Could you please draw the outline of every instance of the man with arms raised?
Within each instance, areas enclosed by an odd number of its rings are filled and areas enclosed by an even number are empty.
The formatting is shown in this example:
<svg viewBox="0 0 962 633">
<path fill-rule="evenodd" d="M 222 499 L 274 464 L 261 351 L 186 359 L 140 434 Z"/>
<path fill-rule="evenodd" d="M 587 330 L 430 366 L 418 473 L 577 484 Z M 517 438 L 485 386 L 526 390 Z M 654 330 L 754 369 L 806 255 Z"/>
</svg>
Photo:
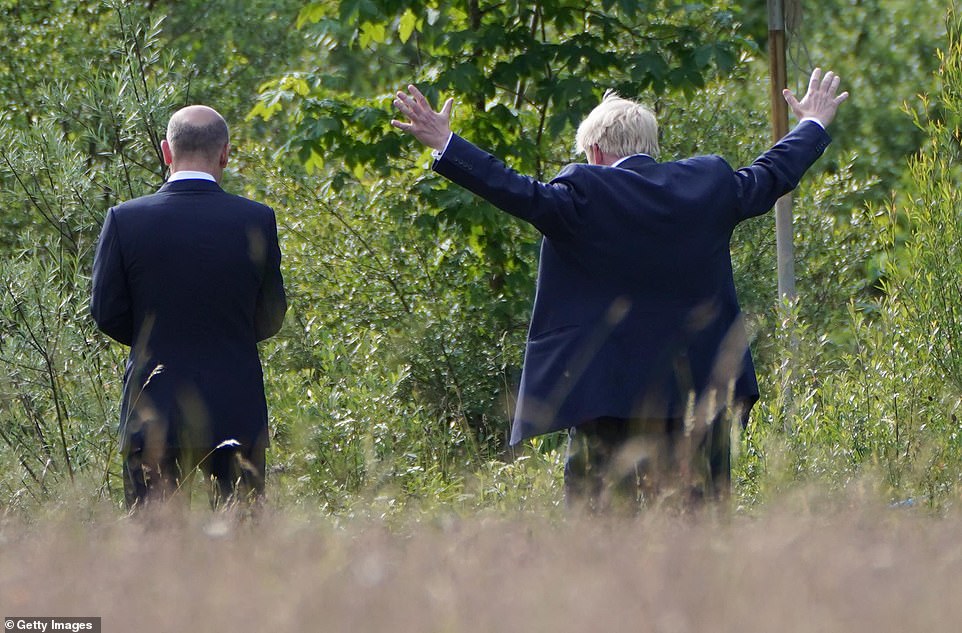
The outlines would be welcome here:
<svg viewBox="0 0 962 633">
<path fill-rule="evenodd" d="M 268 415 L 257 343 L 280 330 L 286 310 L 275 216 L 272 208 L 223 191 L 219 185 L 230 152 L 228 125 L 214 109 L 196 104 L 177 111 L 170 119 L 162 150 L 172 175 L 158 192 L 112 207 L 106 215 L 95 259 L 90 310 L 101 331 L 131 348 L 124 379 L 120 430 L 126 500 L 130 508 L 170 494 L 196 469 L 215 480 L 214 495 L 221 500 L 263 492 Z"/>
<path fill-rule="evenodd" d="M 730 418 L 745 420 L 759 393 L 733 280 L 729 243 L 736 224 L 770 210 L 779 196 L 791 191 L 831 141 L 825 130 L 847 93 L 837 94 L 839 77 L 816 69 L 801 103 L 787 90 L 784 96 L 801 123 L 749 166 L 735 171 L 717 155 L 658 163 L 657 123 L 651 110 L 616 95 L 607 95 L 578 128 L 577 143 L 588 163 L 568 166 L 547 184 L 516 173 L 492 156 L 450 131 L 451 98 L 436 113 L 415 86 L 397 93 L 393 104 L 408 120 L 391 122 L 436 151 L 433 170 L 537 228 L 543 235 L 536 292 L 510 443 L 564 428 L 570 432 L 564 485 L 568 504 L 599 511 L 616 499 L 631 506 L 673 490 L 688 498 L 726 498 L 730 489 Z"/>
</svg>

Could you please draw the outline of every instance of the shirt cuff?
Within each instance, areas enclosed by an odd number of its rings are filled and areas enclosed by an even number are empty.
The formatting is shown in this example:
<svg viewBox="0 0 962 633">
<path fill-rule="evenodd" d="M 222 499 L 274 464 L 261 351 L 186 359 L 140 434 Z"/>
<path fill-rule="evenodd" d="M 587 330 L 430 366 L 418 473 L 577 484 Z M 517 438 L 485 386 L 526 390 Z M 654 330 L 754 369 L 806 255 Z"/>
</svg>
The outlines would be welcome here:
<svg viewBox="0 0 962 633">
<path fill-rule="evenodd" d="M 453 136 L 453 132 L 451 132 L 448 137 L 445 143 L 443 148 L 440 150 L 434 149 L 431 153 L 432 157 L 435 161 L 439 160 L 447 149 Z"/>
<path fill-rule="evenodd" d="M 825 129 L 825 125 L 817 118 L 813 117 L 803 117 L 799 122 L 799 124 L 803 123 L 807 121 L 811 121 L 819 125 L 823 130 Z"/>
</svg>

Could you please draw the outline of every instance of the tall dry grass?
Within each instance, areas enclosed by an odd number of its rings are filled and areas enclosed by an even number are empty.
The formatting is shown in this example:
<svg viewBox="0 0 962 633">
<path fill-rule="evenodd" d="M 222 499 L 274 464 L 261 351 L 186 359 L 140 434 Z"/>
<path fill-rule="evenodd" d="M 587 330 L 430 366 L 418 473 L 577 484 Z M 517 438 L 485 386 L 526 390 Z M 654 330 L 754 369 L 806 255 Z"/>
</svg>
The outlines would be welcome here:
<svg viewBox="0 0 962 633">
<path fill-rule="evenodd" d="M 418 519 L 394 525 L 374 520 L 337 522 L 326 518 L 266 513 L 258 523 L 239 523 L 204 512 L 145 520 L 119 519 L 109 512 L 93 517 L 70 513 L 32 525 L 8 519 L 0 528 L 0 615 L 102 617 L 103 631 L 388 631 L 399 632 L 602 631 L 700 632 L 704 631 L 888 633 L 955 631 L 962 629 L 962 603 L 956 597 L 962 578 L 962 516 L 934 517 L 913 509 L 806 501 L 771 505 L 761 516 L 684 517 L 656 511 L 634 519 L 567 519 L 552 521 L 526 514 Z"/>
</svg>

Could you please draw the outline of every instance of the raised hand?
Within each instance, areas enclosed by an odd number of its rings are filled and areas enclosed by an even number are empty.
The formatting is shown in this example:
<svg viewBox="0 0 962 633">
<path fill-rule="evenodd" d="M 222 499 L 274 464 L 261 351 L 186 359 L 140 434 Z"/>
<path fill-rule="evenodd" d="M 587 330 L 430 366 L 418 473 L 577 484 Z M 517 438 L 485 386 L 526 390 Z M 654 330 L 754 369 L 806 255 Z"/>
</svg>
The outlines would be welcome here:
<svg viewBox="0 0 962 633">
<path fill-rule="evenodd" d="M 410 122 L 395 120 L 391 121 L 392 126 L 411 134 L 425 145 L 437 150 L 443 149 L 450 135 L 450 115 L 453 104 L 453 99 L 449 98 L 438 113 L 434 111 L 422 93 L 413 85 L 408 85 L 409 94 L 402 91 L 397 92 L 393 104 Z"/>
<path fill-rule="evenodd" d="M 827 126 L 834 118 L 838 106 L 849 97 L 848 91 L 836 95 L 841 79 L 831 71 L 827 72 L 823 78 L 821 68 L 816 68 L 812 73 L 807 93 L 799 103 L 793 92 L 788 89 L 783 90 L 783 96 L 795 115 L 799 120 L 808 117 L 817 119 L 823 126 Z"/>
</svg>

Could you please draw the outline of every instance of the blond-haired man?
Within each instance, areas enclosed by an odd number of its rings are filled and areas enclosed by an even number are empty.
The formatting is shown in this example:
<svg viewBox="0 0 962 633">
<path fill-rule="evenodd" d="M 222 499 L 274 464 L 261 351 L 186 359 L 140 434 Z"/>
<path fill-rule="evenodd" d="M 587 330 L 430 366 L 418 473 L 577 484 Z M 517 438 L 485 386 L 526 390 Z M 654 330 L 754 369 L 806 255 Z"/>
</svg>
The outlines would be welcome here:
<svg viewBox="0 0 962 633">
<path fill-rule="evenodd" d="M 784 96 L 801 123 L 749 166 L 735 171 L 718 155 L 658 163 L 657 123 L 652 112 L 637 103 L 609 94 L 578 129 L 577 141 L 589 164 L 569 165 L 547 184 L 522 175 L 450 131 L 451 98 L 436 113 L 415 86 L 397 93 L 394 104 L 408 120 L 391 122 L 437 152 L 433 170 L 539 229 L 543 236 L 537 286 L 510 443 L 563 428 L 570 430 L 565 479 L 567 502 L 594 510 L 607 508 L 613 498 L 634 502 L 675 489 L 687 498 L 726 497 L 730 488 L 729 424 L 733 416 L 747 421 L 747 411 L 758 398 L 758 387 L 734 286 L 729 246 L 733 229 L 742 220 L 768 212 L 780 196 L 793 189 L 831 141 L 825 130 L 847 93 L 838 94 L 839 77 L 816 69 L 801 102 L 788 90 Z"/>
</svg>

